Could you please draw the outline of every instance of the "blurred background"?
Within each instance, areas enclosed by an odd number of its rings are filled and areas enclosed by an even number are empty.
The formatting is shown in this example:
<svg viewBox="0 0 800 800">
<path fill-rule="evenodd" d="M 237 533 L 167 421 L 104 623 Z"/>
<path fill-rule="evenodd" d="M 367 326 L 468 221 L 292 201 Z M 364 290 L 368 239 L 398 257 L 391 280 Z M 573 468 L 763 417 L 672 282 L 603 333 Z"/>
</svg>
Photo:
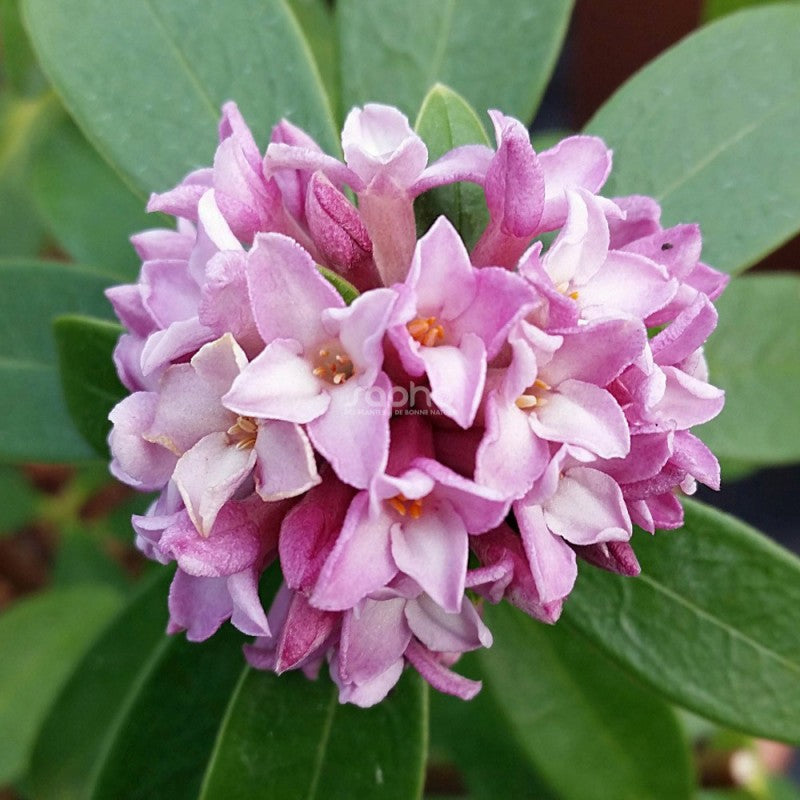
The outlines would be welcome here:
<svg viewBox="0 0 800 800">
<path fill-rule="evenodd" d="M 0 0 L 0 259 L 45 258 L 52 261 L 84 261 L 85 253 L 102 254 L 119 274 L 134 279 L 138 263 L 126 237 L 155 223 L 143 214 L 141 203 L 95 154 L 66 115 L 37 66 L 20 21 L 16 0 Z M 19 463 L 7 434 L 0 432 L 0 613 L 47 586 L 68 592 L 87 584 L 106 587 L 109 614 L 150 567 L 133 548 L 129 517 L 145 509 L 147 500 L 110 479 L 104 462 L 92 458 L 88 448 L 84 463 L 58 463 L 57 447 L 41 447 L 43 453 L 55 452 L 45 463 Z M 532 129 L 534 137 L 553 131 L 577 131 L 631 74 L 707 20 L 755 3 L 744 0 L 577 0 L 564 52 Z M 701 499 L 732 512 L 800 554 L 796 493 L 800 471 L 795 464 L 759 471 L 747 464 L 725 462 L 721 492 L 701 491 Z M 698 760 L 706 785 L 730 786 L 738 782 L 735 755 L 751 745 L 735 739 L 710 752 L 702 749 L 710 736 L 708 727 L 697 724 Z M 48 699 L 55 695 L 70 666 L 106 619 L 88 620 L 69 646 L 57 640 L 49 643 L 50 650 L 26 655 L 35 669 L 37 658 L 65 657 L 65 669 L 41 689 Z M 84 213 L 70 204 L 70 188 L 88 181 L 97 195 L 105 241 L 82 241 L 74 215 Z M 70 426 L 65 409 L 42 396 L 42 408 L 13 409 L 14 397 L 0 400 L 0 414 L 30 421 L 13 435 L 38 437 L 37 416 L 60 413 Z M 800 266 L 800 239 L 794 239 L 766 258 L 755 270 L 797 270 Z M 0 800 L 13 800 L 21 795 L 4 786 L 14 775 L 16 754 L 5 754 L 0 741 Z M 766 761 L 776 768 L 800 772 L 789 749 L 759 745 Z M 27 665 L 4 646 L 0 667 L 0 716 L 3 712 L 3 679 Z M 429 775 L 429 791 L 452 793 L 459 779 L 446 771 Z M 14 336 L 7 323 L 0 321 L 0 336 Z"/>
</svg>

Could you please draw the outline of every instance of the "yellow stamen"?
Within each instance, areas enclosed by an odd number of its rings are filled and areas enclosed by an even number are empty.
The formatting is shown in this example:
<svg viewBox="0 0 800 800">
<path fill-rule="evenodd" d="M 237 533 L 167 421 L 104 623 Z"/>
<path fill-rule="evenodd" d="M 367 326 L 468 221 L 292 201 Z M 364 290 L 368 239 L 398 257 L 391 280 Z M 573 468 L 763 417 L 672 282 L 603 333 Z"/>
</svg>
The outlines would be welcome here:
<svg viewBox="0 0 800 800">
<path fill-rule="evenodd" d="M 516 399 L 515 403 L 518 408 L 525 410 L 525 409 L 535 407 L 539 402 L 538 398 L 533 395 L 524 394 Z"/>
<path fill-rule="evenodd" d="M 405 499 L 402 495 L 398 495 L 388 500 L 389 504 L 402 516 L 406 516 L 407 512 L 405 505 Z"/>
<path fill-rule="evenodd" d="M 226 432 L 229 438 L 229 442 L 234 445 L 237 450 L 248 450 L 253 448 L 256 442 L 258 430 L 258 425 L 252 418 L 239 416 L 236 421 Z"/>
<path fill-rule="evenodd" d="M 428 347 L 433 347 L 442 342 L 445 337 L 445 329 L 441 324 L 437 324 L 435 317 L 423 318 L 419 317 L 408 323 L 407 328 L 412 338 L 422 345 Z"/>
<path fill-rule="evenodd" d="M 349 356 L 338 341 L 332 341 L 318 350 L 318 357 L 312 370 L 313 375 L 337 387 L 347 381 L 354 373 L 354 366 Z"/>
<path fill-rule="evenodd" d="M 534 382 L 534 386 L 546 391 L 549 391 L 552 387 L 548 384 L 542 380 L 537 378 Z"/>
</svg>

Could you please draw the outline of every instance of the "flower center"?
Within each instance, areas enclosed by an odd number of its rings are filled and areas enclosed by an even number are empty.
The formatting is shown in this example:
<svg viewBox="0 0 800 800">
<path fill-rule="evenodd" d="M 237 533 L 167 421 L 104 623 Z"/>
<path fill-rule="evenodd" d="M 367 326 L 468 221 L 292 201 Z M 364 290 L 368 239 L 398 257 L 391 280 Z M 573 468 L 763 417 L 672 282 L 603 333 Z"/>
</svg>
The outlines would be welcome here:
<svg viewBox="0 0 800 800">
<path fill-rule="evenodd" d="M 258 427 L 257 423 L 252 418 L 243 416 L 238 416 L 236 421 L 226 432 L 229 438 L 229 442 L 235 446 L 237 450 L 248 450 L 253 448 L 256 442 Z"/>
<path fill-rule="evenodd" d="M 409 516 L 413 519 L 419 519 L 422 513 L 423 507 L 422 498 L 411 500 L 407 499 L 404 495 L 399 494 L 386 501 L 401 517 Z"/>
<path fill-rule="evenodd" d="M 320 348 L 312 371 L 315 376 L 333 385 L 341 385 L 354 375 L 354 366 L 350 357 L 337 340 L 327 344 Z"/>
<path fill-rule="evenodd" d="M 528 410 L 535 407 L 539 407 L 543 406 L 547 403 L 547 399 L 542 396 L 552 388 L 549 384 L 537 378 L 531 386 L 521 395 L 516 399 L 515 403 L 517 407 L 523 410 Z"/>
<path fill-rule="evenodd" d="M 423 346 L 432 347 L 437 345 L 443 343 L 445 335 L 444 327 L 440 324 L 438 324 L 435 317 L 429 317 L 425 318 L 419 317 L 408 323 L 407 328 L 412 338 Z"/>
<path fill-rule="evenodd" d="M 563 294 L 573 300 L 577 301 L 579 297 L 579 291 L 568 291 L 570 287 L 569 282 L 564 282 L 555 286 L 556 290 L 560 293 Z"/>
</svg>

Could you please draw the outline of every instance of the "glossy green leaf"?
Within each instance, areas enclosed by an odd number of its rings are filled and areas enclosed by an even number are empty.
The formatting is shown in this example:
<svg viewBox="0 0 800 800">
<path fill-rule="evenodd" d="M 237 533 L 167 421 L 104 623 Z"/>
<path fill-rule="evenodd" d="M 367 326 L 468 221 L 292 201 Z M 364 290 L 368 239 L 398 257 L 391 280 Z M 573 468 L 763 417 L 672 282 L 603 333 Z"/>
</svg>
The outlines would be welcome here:
<svg viewBox="0 0 800 800">
<path fill-rule="evenodd" d="M 62 396 L 51 324 L 53 317 L 70 312 L 108 318 L 112 316 L 111 308 L 103 295 L 103 289 L 115 280 L 114 276 L 97 270 L 68 264 L 28 261 L 0 262 L 0 381 L 4 390 L 0 398 L 0 460 L 35 461 L 64 461 L 87 458 L 92 454 L 70 421 Z"/>
<path fill-rule="evenodd" d="M 800 5 L 776 5 L 732 15 L 696 32 L 631 78 L 598 112 L 588 125 L 587 131 L 602 136 L 614 151 L 614 169 L 604 192 L 611 196 L 631 193 L 652 195 L 662 204 L 664 224 L 699 221 L 704 237 L 703 260 L 720 269 L 733 273 L 749 267 L 792 236 L 800 227 L 800 160 L 796 156 L 797 131 L 800 127 Z"/>
<path fill-rule="evenodd" d="M 391 103 L 413 118 L 427 92 L 439 81 L 453 88 L 481 113 L 495 107 L 526 122 L 532 118 L 549 79 L 566 30 L 572 5 L 571 0 L 504 0 L 502 7 L 492 0 L 410 0 L 400 3 L 390 0 L 338 0 L 337 9 L 341 54 L 343 109 L 369 102 Z"/>
<path fill-rule="evenodd" d="M 162 223 L 160 217 L 146 214 L 144 199 L 132 193 L 119 177 L 94 151 L 71 121 L 65 119 L 51 130 L 38 150 L 31 169 L 31 192 L 39 210 L 53 235 L 75 261 L 102 266 L 132 279 L 136 276 L 139 260 L 129 240 L 130 235 L 142 229 L 157 227 Z"/>
<path fill-rule="evenodd" d="M 118 377 L 112 358 L 114 347 L 124 329 L 119 325 L 101 320 L 77 316 L 65 316 L 57 318 L 53 327 L 58 348 L 59 366 L 66 405 L 77 428 L 97 453 L 105 458 L 108 454 L 107 437 L 111 427 L 108 416 L 113 407 L 128 394 Z"/>
<path fill-rule="evenodd" d="M 476 653 L 469 653 L 458 661 L 458 672 L 470 678 L 484 681 L 484 688 L 474 699 L 467 703 L 457 698 L 435 691 L 431 693 L 431 763 L 436 755 L 444 755 L 456 767 L 468 790 L 470 800 L 497 800 L 501 788 L 503 796 L 517 800 L 554 800 L 555 796 L 544 784 L 526 755 L 485 679 Z"/>
<path fill-rule="evenodd" d="M 96 800 L 169 798 L 173 800 L 196 800 L 205 766 L 214 745 L 215 735 L 229 699 L 245 665 L 242 647 L 244 637 L 227 623 L 209 640 L 200 644 L 187 641 L 183 634 L 173 637 L 140 686 L 103 759 L 92 796 Z M 153 742 L 163 743 L 165 749 L 154 758 Z M 270 708 L 262 707 L 259 712 L 269 714 Z M 257 746 L 264 749 L 263 739 Z"/>
<path fill-rule="evenodd" d="M 639 578 L 626 578 L 591 567 L 583 568 L 561 619 L 601 647 L 642 680 L 677 703 L 708 718 L 751 734 L 793 742 L 800 742 L 800 640 L 796 634 L 800 624 L 800 560 L 734 518 L 693 501 L 686 500 L 686 525 L 679 531 L 634 535 L 633 544 L 643 568 Z"/>
<path fill-rule="evenodd" d="M 325 676 L 311 683 L 300 673 L 274 674 L 249 670 L 243 677 L 226 713 L 204 780 L 200 800 L 247 800 L 264 794 L 267 786 L 270 797 L 339 800 L 380 798 L 384 800 L 407 800 L 420 797 L 427 749 L 427 687 L 418 676 L 409 670 L 389 698 L 369 709 L 339 704 L 337 687 Z"/>
<path fill-rule="evenodd" d="M 315 64 L 296 21 L 282 0 L 127 0 L 123 3 L 110 3 L 105 0 L 23 0 L 24 19 L 42 66 L 75 120 L 104 157 L 119 169 L 129 182 L 145 192 L 167 190 L 191 170 L 212 163 L 221 104 L 227 100 L 235 100 L 261 146 L 265 147 L 271 127 L 284 115 L 310 132 L 326 150 L 335 151 L 337 138 L 329 106 Z"/>
<path fill-rule="evenodd" d="M 328 96 L 331 108 L 335 110 L 339 108 L 340 96 L 340 83 L 338 46 L 333 15 L 330 5 L 324 0 L 287 0 L 288 5 L 298 22 L 316 61 L 317 67 Z"/>
<path fill-rule="evenodd" d="M 718 456 L 755 464 L 768 465 L 800 461 L 800 415 L 797 408 L 800 388 L 800 277 L 788 274 L 757 274 L 739 277 L 732 282 L 718 301 L 719 319 L 718 327 L 707 344 L 706 351 L 712 382 L 726 390 L 726 404 L 720 416 L 697 431 Z"/>
<path fill-rule="evenodd" d="M 488 686 L 503 713 L 503 722 L 512 728 L 522 750 L 563 800 L 605 800 L 611 798 L 666 800 L 691 797 L 693 781 L 687 746 L 675 714 L 663 701 L 633 681 L 598 650 L 562 624 L 550 628 L 530 619 L 508 604 L 486 609 L 487 622 L 495 635 L 492 648 L 479 655 Z"/>
<path fill-rule="evenodd" d="M 443 85 L 435 85 L 424 99 L 417 118 L 415 128 L 428 147 L 430 163 L 452 149 L 465 144 L 490 144 L 485 130 L 476 112 L 455 92 Z M 444 214 L 454 224 L 469 248 L 473 246 L 488 222 L 488 212 L 482 187 L 466 182 L 461 182 L 427 192 L 417 199 L 415 206 L 419 234 L 423 234 L 439 215 Z"/>
<path fill-rule="evenodd" d="M 103 586 L 85 584 L 68 589 L 53 590 L 19 601 L 0 617 L 0 719 L 0 786 L 18 778 L 25 772 L 37 731 L 58 692 L 89 645 L 119 606 L 120 598 L 117 592 Z"/>
<path fill-rule="evenodd" d="M 117 617 L 88 653 L 70 679 L 50 711 L 35 746 L 30 774 L 34 797 L 44 800 L 76 800 L 90 797 L 107 755 L 133 706 L 141 688 L 156 669 L 172 641 L 164 634 L 167 618 L 167 588 L 170 577 L 169 570 L 160 570 L 153 580 L 144 586 L 133 600 Z"/>
<path fill-rule="evenodd" d="M 36 493 L 33 487 L 18 468 L 9 466 L 0 466 L 0 536 L 12 532 L 29 521 L 35 512 Z"/>
</svg>

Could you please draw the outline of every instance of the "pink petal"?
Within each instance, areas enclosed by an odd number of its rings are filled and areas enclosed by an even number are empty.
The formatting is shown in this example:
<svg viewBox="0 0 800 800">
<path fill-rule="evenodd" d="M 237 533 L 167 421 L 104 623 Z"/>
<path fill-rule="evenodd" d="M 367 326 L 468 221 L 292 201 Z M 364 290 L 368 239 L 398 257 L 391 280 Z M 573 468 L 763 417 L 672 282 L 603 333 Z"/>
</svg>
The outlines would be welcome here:
<svg viewBox="0 0 800 800">
<path fill-rule="evenodd" d="M 339 481 L 329 469 L 322 482 L 310 491 L 287 514 L 281 527 L 279 545 L 281 568 L 286 582 L 291 588 L 309 594 L 313 589 L 323 565 L 331 552 L 340 533 L 349 506 L 354 496 L 354 489 Z"/>
<path fill-rule="evenodd" d="M 447 613 L 427 595 L 422 595 L 415 600 L 408 601 L 405 607 L 405 615 L 412 632 L 425 646 L 434 651 L 460 653 L 484 647 L 490 647 L 492 643 L 492 635 L 479 616 L 472 602 L 464 601 L 459 613 Z"/>
<path fill-rule="evenodd" d="M 233 606 L 231 617 L 231 623 L 244 634 L 251 636 L 266 636 L 270 634 L 268 622 L 258 594 L 258 583 L 259 573 L 257 569 L 251 568 L 227 577 L 227 587 Z"/>
<path fill-rule="evenodd" d="M 539 227 L 541 231 L 550 231 L 564 224 L 567 212 L 566 190 L 571 189 L 583 188 L 592 193 L 597 192 L 604 184 L 611 169 L 611 152 L 600 138 L 590 136 L 572 136 L 563 140 L 556 146 L 538 154 L 540 166 L 544 174 L 545 186 L 545 204 Z"/>
<path fill-rule="evenodd" d="M 476 696 L 483 686 L 481 682 L 468 679 L 446 668 L 427 648 L 412 640 L 406 652 L 406 658 L 429 684 L 439 691 L 456 696 L 464 700 L 469 700 Z"/>
<path fill-rule="evenodd" d="M 170 480 L 176 461 L 175 454 L 161 445 L 147 441 L 143 435 L 151 426 L 157 411 L 158 395 L 150 392 L 137 392 L 121 400 L 108 415 L 113 426 L 108 438 L 113 460 L 110 466 L 112 474 L 120 480 L 144 491 L 160 489 Z"/>
<path fill-rule="evenodd" d="M 513 404 L 501 403 L 493 392 L 487 400 L 485 408 L 486 431 L 478 449 L 476 458 L 475 477 L 479 483 L 503 492 L 510 498 L 516 499 L 524 495 L 546 466 L 549 456 L 549 451 L 545 442 L 534 435 L 528 422 L 527 415 Z"/>
<path fill-rule="evenodd" d="M 566 597 L 571 591 L 577 576 L 577 565 L 574 551 L 559 537 L 552 534 L 546 524 L 543 511 L 539 505 L 527 504 L 524 499 L 514 504 L 514 513 L 519 526 L 525 552 L 541 603 L 545 604 L 559 601 Z"/>
<path fill-rule="evenodd" d="M 343 610 L 351 608 L 368 594 L 385 586 L 398 571 L 391 554 L 389 536 L 389 530 L 394 520 L 384 513 L 372 518 L 369 513 L 367 492 L 360 492 L 352 501 L 336 544 L 321 571 L 311 599 L 313 605 L 324 610 Z"/>
<path fill-rule="evenodd" d="M 276 339 L 295 339 L 307 348 L 319 344 L 324 335 L 319 317 L 326 308 L 344 307 L 344 301 L 328 281 L 320 275 L 310 255 L 292 239 L 277 233 L 264 233 L 256 236 L 254 246 L 248 255 L 247 270 L 249 291 L 257 327 L 264 341 L 269 343 Z"/>
<path fill-rule="evenodd" d="M 544 505 L 544 517 L 548 527 L 552 532 L 575 544 L 584 545 L 603 541 L 628 540 L 632 533 L 631 522 L 618 484 L 609 476 L 597 470 L 583 467 L 573 467 L 565 472 L 556 492 Z"/>
<path fill-rule="evenodd" d="M 210 536 L 202 536 L 186 516 L 182 515 L 175 523 L 165 530 L 159 542 L 159 546 L 163 553 L 177 560 L 179 567 L 187 573 L 199 577 L 226 577 L 244 570 L 254 565 L 260 557 L 261 548 L 258 529 L 240 504 L 233 503 L 227 505 L 220 513 Z"/>
<path fill-rule="evenodd" d="M 190 641 L 197 642 L 206 640 L 217 631 L 223 622 L 231 616 L 233 605 L 227 586 L 227 579 L 223 577 L 213 578 L 194 577 L 178 569 L 171 583 L 168 600 L 170 617 L 167 630 L 170 635 L 186 629 L 186 638 Z"/>
<path fill-rule="evenodd" d="M 382 372 L 373 386 L 362 388 L 354 378 L 331 390 L 328 394 L 330 402 L 324 413 L 308 423 L 307 431 L 316 449 L 328 460 L 340 479 L 358 488 L 366 488 L 374 475 L 385 466 L 389 448 L 389 419 L 390 411 L 388 400 L 391 392 L 390 379 Z M 369 403 L 372 396 L 377 396 L 378 402 Z"/>
<path fill-rule="evenodd" d="M 403 598 L 385 600 L 365 600 L 356 608 L 344 614 L 339 655 L 339 666 L 342 677 L 349 682 L 362 684 L 382 674 L 401 658 L 411 638 L 411 632 L 403 613 L 407 601 Z"/>
<path fill-rule="evenodd" d="M 227 433 L 221 431 L 208 434 L 179 458 L 174 473 L 174 478 L 192 521 L 202 535 L 209 535 L 220 510 L 252 471 L 256 458 L 256 451 L 239 449 L 230 443 Z"/>
<path fill-rule="evenodd" d="M 559 384 L 556 391 L 545 393 L 545 403 L 536 406 L 529 416 L 529 422 L 535 434 L 549 441 L 561 442 L 585 448 L 604 459 L 627 455 L 630 445 L 630 440 L 627 422 L 621 409 L 609 392 L 597 386 L 579 381 L 568 380 Z"/>
<path fill-rule="evenodd" d="M 315 654 L 331 635 L 340 618 L 339 614 L 319 610 L 312 607 L 305 596 L 297 592 L 293 592 L 290 606 L 277 644 L 274 670 L 279 674 L 297 667 Z"/>
<path fill-rule="evenodd" d="M 255 447 L 257 459 L 254 474 L 257 494 L 264 500 L 271 501 L 296 496 L 305 492 L 320 482 L 313 451 L 306 435 L 299 426 L 288 422 L 266 420 L 259 424 Z"/>
<path fill-rule="evenodd" d="M 325 412 L 330 402 L 329 393 L 323 390 L 321 381 L 312 374 L 312 366 L 302 355 L 302 346 L 298 341 L 277 339 L 271 342 L 260 355 L 247 365 L 233 383 L 230 390 L 221 400 L 227 408 L 241 415 L 284 420 L 289 422 L 304 423 L 315 419 Z"/>
<path fill-rule="evenodd" d="M 480 402 L 486 375 L 486 354 L 484 342 L 475 334 L 468 333 L 463 335 L 459 347 L 447 345 L 421 348 L 421 354 L 431 386 L 431 397 L 438 407 L 465 430 L 472 425 Z"/>
<path fill-rule="evenodd" d="M 463 521 L 448 500 L 435 502 L 435 507 L 423 506 L 423 511 L 418 519 L 406 518 L 391 527 L 391 552 L 398 569 L 415 580 L 442 608 L 453 613 L 459 612 L 463 598 L 468 552 L 467 532 Z"/>
</svg>

